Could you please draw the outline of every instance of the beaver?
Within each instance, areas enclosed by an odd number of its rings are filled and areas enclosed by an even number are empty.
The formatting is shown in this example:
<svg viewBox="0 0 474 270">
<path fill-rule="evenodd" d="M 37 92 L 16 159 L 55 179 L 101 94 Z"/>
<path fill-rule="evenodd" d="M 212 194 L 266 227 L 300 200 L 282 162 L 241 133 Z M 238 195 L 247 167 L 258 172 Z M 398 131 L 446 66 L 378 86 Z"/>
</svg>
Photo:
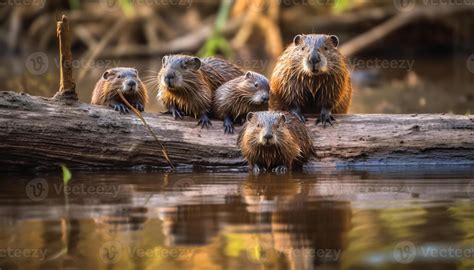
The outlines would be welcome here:
<svg viewBox="0 0 474 270">
<path fill-rule="evenodd" d="M 239 134 L 237 143 L 243 156 L 253 168 L 254 173 L 265 172 L 267 169 L 277 173 L 285 173 L 289 169 L 296 167 L 301 167 L 310 157 L 315 155 L 315 151 L 312 142 L 305 125 L 290 115 L 281 112 L 269 111 L 263 112 L 252 112 L 246 115 L 247 121 Z"/>
<path fill-rule="evenodd" d="M 121 91 L 128 102 L 138 110 L 142 112 L 145 110 L 145 106 L 148 101 L 147 89 L 139 77 L 136 68 L 117 67 L 106 70 L 99 81 L 97 82 L 94 90 L 92 96 L 91 104 L 100 105 L 107 105 L 112 107 L 116 111 L 123 113 L 129 113 L 129 109 L 122 101 L 117 91 Z"/>
<path fill-rule="evenodd" d="M 198 125 L 201 124 L 202 128 L 212 125 L 209 118 L 211 113 L 213 97 L 215 90 L 224 83 L 235 78 L 243 75 L 244 73 L 239 67 L 223 59 L 212 57 L 200 59 L 201 58 L 179 54 L 165 56 L 162 60 L 162 67 L 158 75 L 158 78 L 160 83 L 157 98 L 162 101 L 168 110 L 166 113 L 172 114 L 175 119 L 180 118 L 185 114 L 200 118 Z"/>
<path fill-rule="evenodd" d="M 224 120 L 224 133 L 234 134 L 234 124 L 237 120 L 239 118 L 250 112 L 268 110 L 269 92 L 270 90 L 269 83 L 266 77 L 256 72 L 248 71 L 245 75 L 238 77 L 223 84 L 216 91 L 214 101 L 214 106 L 215 114 L 218 119 Z"/>
<path fill-rule="evenodd" d="M 272 74 L 271 79 L 270 110 L 290 111 L 302 122 L 306 121 L 304 113 L 320 113 L 320 118 L 316 121 L 316 125 L 321 122 L 325 128 L 327 123 L 332 124 L 335 120 L 331 113 L 346 113 L 351 102 L 352 90 L 350 75 L 344 58 L 338 49 L 339 41 L 338 37 L 333 35 L 310 34 L 295 36 L 292 44 L 288 46 L 279 59 Z"/>
</svg>

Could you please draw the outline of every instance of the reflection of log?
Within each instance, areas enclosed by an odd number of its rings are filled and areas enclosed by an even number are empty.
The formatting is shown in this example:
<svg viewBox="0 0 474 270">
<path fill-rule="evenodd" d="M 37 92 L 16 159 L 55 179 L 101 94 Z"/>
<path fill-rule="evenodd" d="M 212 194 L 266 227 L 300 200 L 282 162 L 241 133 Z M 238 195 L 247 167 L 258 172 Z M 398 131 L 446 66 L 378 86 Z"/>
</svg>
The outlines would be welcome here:
<svg viewBox="0 0 474 270">
<path fill-rule="evenodd" d="M 43 98 L 9 92 L 0 92 L 0 168 L 4 170 L 39 167 L 54 168 L 59 163 L 64 163 L 73 168 L 130 168 L 142 165 L 162 167 L 168 165 L 162 156 L 161 149 L 138 119 L 133 115 L 121 115 L 107 108 L 78 103 L 68 106 Z M 314 168 L 321 165 L 374 165 L 397 164 L 474 164 L 474 117 L 459 115 L 353 115 L 351 116 L 337 116 L 338 122 L 335 126 L 324 129 L 320 126 L 315 127 L 312 119 L 307 125 L 313 134 L 319 160 L 313 160 L 308 164 L 308 168 Z M 223 134 L 222 123 L 214 120 L 212 129 L 206 130 L 196 127 L 197 120 L 175 121 L 169 116 L 145 114 L 146 120 L 169 150 L 170 156 L 174 163 L 180 165 L 217 166 L 240 166 L 244 165 L 235 144 L 237 135 L 229 136 Z"/>
</svg>

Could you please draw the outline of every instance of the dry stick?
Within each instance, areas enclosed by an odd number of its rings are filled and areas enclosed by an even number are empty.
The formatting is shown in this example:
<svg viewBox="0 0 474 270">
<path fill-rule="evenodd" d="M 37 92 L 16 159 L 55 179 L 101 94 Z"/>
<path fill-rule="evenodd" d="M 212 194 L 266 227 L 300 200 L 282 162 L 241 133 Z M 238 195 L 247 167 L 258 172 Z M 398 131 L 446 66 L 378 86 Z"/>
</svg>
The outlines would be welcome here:
<svg viewBox="0 0 474 270">
<path fill-rule="evenodd" d="M 353 55 L 378 41 L 404 26 L 423 17 L 438 17 L 452 14 L 453 13 L 474 8 L 471 6 L 467 7 L 461 6 L 441 6 L 439 7 L 422 7 L 416 8 L 412 11 L 401 13 L 382 23 L 376 27 L 360 35 L 341 46 L 340 50 L 342 54 L 348 57 Z"/>
<path fill-rule="evenodd" d="M 123 30 L 123 27 L 127 21 L 127 18 L 123 18 L 116 22 L 116 23 L 107 33 L 101 40 L 93 50 L 89 47 L 89 53 L 86 53 L 87 57 L 85 57 L 85 61 L 86 65 L 81 71 L 78 77 L 78 81 L 81 81 L 87 73 L 91 67 L 90 63 L 96 59 L 113 39 L 115 39 L 119 36 L 118 34 L 120 30 Z"/>
<path fill-rule="evenodd" d="M 57 35 L 59 43 L 60 59 L 60 86 L 59 91 L 55 94 L 55 98 L 60 97 L 65 97 L 69 99 L 76 100 L 78 99 L 75 90 L 75 84 L 73 78 L 72 64 L 71 41 L 71 35 L 68 21 L 67 16 L 63 15 L 60 21 L 57 22 Z"/>
<path fill-rule="evenodd" d="M 168 152 L 164 145 L 158 138 L 151 128 L 147 123 L 139 111 L 134 108 L 126 99 L 120 91 L 118 91 L 118 93 L 123 102 L 138 116 L 145 126 L 149 131 L 156 141 L 160 144 L 162 151 L 164 157 L 169 164 L 172 169 L 174 170 L 175 168 L 172 162 L 169 157 Z"/>
</svg>

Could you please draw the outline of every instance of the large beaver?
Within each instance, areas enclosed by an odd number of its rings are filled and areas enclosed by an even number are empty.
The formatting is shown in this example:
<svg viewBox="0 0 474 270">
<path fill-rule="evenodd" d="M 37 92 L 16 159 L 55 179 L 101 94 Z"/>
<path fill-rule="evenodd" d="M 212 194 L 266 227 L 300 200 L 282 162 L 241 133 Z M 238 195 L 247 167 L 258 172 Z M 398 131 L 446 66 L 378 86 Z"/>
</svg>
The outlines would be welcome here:
<svg viewBox="0 0 474 270">
<path fill-rule="evenodd" d="M 315 153 L 311 139 L 304 125 L 295 118 L 280 112 L 267 112 L 261 112 L 249 113 L 247 116 L 247 121 L 239 135 L 237 143 L 241 150 L 243 156 L 253 168 L 254 173 L 264 172 L 268 170 L 279 173 L 284 173 L 288 170 L 296 166 L 300 166 L 310 158 Z"/>
<path fill-rule="evenodd" d="M 185 114 L 200 118 L 198 124 L 208 128 L 211 124 L 209 117 L 211 111 L 213 96 L 216 89 L 224 83 L 244 74 L 240 68 L 224 60 L 212 57 L 201 59 L 196 57 L 183 55 L 169 55 L 162 58 L 162 67 L 158 75 L 160 84 L 157 98 L 162 101 L 174 118 L 181 118 Z"/>
<path fill-rule="evenodd" d="M 331 124 L 334 119 L 331 113 L 346 113 L 351 102 L 352 90 L 350 75 L 343 56 L 338 50 L 339 39 L 333 35 L 310 34 L 310 35 L 296 35 L 292 44 L 283 52 L 278 61 L 271 77 L 271 88 L 270 109 L 290 111 L 305 123 L 304 113 L 320 113 L 320 117 L 316 123 L 321 122 L 325 127 L 327 123 Z"/>
<path fill-rule="evenodd" d="M 97 82 L 94 90 L 92 96 L 91 104 L 100 105 L 106 105 L 110 106 L 121 113 L 128 113 L 129 109 L 122 101 L 118 93 L 119 91 L 122 92 L 127 101 L 139 111 L 144 111 L 148 98 L 146 87 L 139 78 L 137 69 L 132 68 L 119 67 L 106 70 L 99 81 Z"/>
<path fill-rule="evenodd" d="M 245 75 L 238 77 L 223 84 L 216 91 L 214 101 L 214 109 L 217 118 L 224 120 L 224 132 L 231 134 L 234 132 L 234 124 L 236 120 L 250 112 L 268 110 L 269 90 L 269 83 L 266 77 L 256 72 L 248 71 Z"/>
</svg>

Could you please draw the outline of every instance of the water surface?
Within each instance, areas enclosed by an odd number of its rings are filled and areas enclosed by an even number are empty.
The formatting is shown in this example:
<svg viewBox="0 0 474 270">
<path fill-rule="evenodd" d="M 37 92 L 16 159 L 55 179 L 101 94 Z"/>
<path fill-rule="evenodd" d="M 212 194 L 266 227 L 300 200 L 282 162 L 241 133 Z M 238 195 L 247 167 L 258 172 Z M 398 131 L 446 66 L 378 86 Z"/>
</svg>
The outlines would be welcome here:
<svg viewBox="0 0 474 270">
<path fill-rule="evenodd" d="M 64 189 L 60 175 L 0 175 L 0 269 L 287 269 L 474 269 L 474 167 L 423 168 L 407 167 L 386 169 L 328 170 L 312 173 L 295 173 L 284 176 L 271 175 L 255 176 L 243 172 L 195 173 L 74 173 L 68 188 Z"/>
</svg>

